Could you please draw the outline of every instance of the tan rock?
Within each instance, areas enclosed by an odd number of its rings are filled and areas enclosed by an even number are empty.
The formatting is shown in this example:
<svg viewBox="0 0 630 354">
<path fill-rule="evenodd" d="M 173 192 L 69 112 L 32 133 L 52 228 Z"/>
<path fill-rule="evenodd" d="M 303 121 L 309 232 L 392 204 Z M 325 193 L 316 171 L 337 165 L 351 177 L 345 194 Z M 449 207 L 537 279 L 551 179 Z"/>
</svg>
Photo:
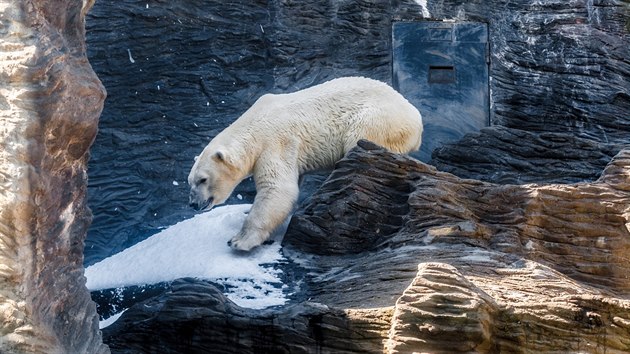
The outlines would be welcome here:
<svg viewBox="0 0 630 354">
<path fill-rule="evenodd" d="M 100 353 L 109 351 L 101 342 L 95 307 L 86 288 L 82 262 L 83 242 L 91 216 L 85 200 L 88 150 L 96 134 L 98 120 L 105 96 L 105 91 L 86 60 L 84 38 L 84 15 L 92 2 L 70 1 L 55 2 L 30 0 L 22 1 L 0 0 L 0 20 L 4 29 L 0 33 L 0 183 L 0 352 L 5 353 Z"/>
<path fill-rule="evenodd" d="M 341 163 L 314 200 L 295 216 L 284 241 L 288 249 L 302 249 L 316 253 L 330 246 L 339 256 L 316 256 L 310 265 L 317 275 L 310 284 L 319 301 L 341 307 L 366 308 L 386 308 L 392 299 L 386 295 L 398 292 L 384 350 L 391 353 L 512 352 L 585 352 L 592 353 L 630 351 L 629 263 L 630 233 L 628 229 L 630 205 L 630 150 L 623 150 L 611 161 L 599 180 L 590 183 L 539 185 L 500 185 L 457 178 L 405 157 L 397 156 L 365 143 L 362 148 L 350 153 Z M 353 205 L 353 213 L 326 213 L 354 200 L 373 200 L 377 202 Z M 392 218 L 371 218 L 367 216 L 385 211 L 399 214 Z M 345 260 L 348 265 L 341 271 L 332 272 Z M 356 255 L 356 245 L 369 245 Z M 384 210 L 372 209 L 380 205 L 387 206 Z M 415 275 L 410 274 L 412 267 L 418 267 Z"/>
</svg>

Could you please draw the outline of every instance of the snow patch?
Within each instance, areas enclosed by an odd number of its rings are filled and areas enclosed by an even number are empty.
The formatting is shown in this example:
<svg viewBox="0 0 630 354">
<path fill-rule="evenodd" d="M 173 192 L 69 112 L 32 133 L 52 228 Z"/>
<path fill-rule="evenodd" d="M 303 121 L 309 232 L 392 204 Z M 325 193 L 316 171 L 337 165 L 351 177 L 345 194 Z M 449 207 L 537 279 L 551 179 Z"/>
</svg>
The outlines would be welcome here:
<svg viewBox="0 0 630 354">
<path fill-rule="evenodd" d="M 108 318 L 101 321 L 99 321 L 99 329 L 101 329 L 105 328 L 109 326 L 118 320 L 126 310 L 124 310 L 112 316 L 111 316 Z"/>
<path fill-rule="evenodd" d="M 421 7 L 422 11 L 423 18 L 429 18 L 431 17 L 427 4 L 427 0 L 416 0 L 416 3 Z"/>
<path fill-rule="evenodd" d="M 241 204 L 218 207 L 172 226 L 137 244 L 86 269 L 87 287 L 92 291 L 97 290 L 166 282 L 185 277 L 191 277 L 212 281 L 225 286 L 227 297 L 241 307 L 261 308 L 286 304 L 285 291 L 286 287 L 279 278 L 281 272 L 276 266 L 285 259 L 280 252 L 280 240 L 276 239 L 273 244 L 261 246 L 248 253 L 236 253 L 227 245 L 227 241 L 239 231 L 252 204 Z"/>
</svg>

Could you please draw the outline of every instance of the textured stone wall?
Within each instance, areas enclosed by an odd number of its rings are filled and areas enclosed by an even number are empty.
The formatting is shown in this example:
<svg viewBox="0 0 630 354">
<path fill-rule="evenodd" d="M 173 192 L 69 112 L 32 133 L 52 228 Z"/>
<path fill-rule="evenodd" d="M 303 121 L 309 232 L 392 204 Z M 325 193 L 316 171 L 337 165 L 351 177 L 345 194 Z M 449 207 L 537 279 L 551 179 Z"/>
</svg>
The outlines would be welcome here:
<svg viewBox="0 0 630 354">
<path fill-rule="evenodd" d="M 487 1 L 429 0 L 424 7 L 414 0 L 290 1 L 269 0 L 205 1 L 161 1 L 99 0 L 87 18 L 88 55 L 109 92 L 90 166 L 90 204 L 96 216 L 87 241 L 86 264 L 93 263 L 156 232 L 159 227 L 190 217 L 185 179 L 195 157 L 207 141 L 247 109 L 262 93 L 292 91 L 343 75 L 363 75 L 391 83 L 391 22 L 428 18 L 488 22 L 490 35 L 492 124 L 499 127 L 471 136 L 459 143 L 438 151 L 431 164 L 460 176 L 501 183 L 572 182 L 597 179 L 599 172 L 621 148 L 618 144 L 630 130 L 625 117 L 630 107 L 628 24 L 628 1 L 579 0 L 571 1 L 497 0 Z M 250 180 L 238 188 L 230 203 L 251 202 L 255 193 Z"/>
<path fill-rule="evenodd" d="M 107 347 L 102 344 L 95 307 L 86 288 L 83 273 L 83 242 L 92 216 L 86 204 L 86 167 L 89 149 L 97 133 L 97 124 L 105 96 L 105 90 L 91 68 L 85 54 L 84 17 L 92 3 L 77 1 L 0 1 L 0 293 L 0 353 L 108 353 Z"/>
<path fill-rule="evenodd" d="M 438 168 L 461 176 L 505 183 L 550 182 L 573 182 L 596 179 L 599 172 L 620 149 L 630 133 L 630 127 L 627 117 L 630 110 L 630 33 L 627 26 L 630 16 L 628 1 L 611 0 L 541 1 L 524 0 L 506 1 L 481 1 L 437 0 L 428 2 L 433 17 L 488 22 L 491 47 L 491 122 L 500 128 L 483 131 L 437 151 L 432 162 Z"/>
<path fill-rule="evenodd" d="M 461 20 L 472 20 L 488 22 L 490 31 L 493 110 L 493 124 L 531 131 L 553 131 L 570 129 L 577 133 L 582 133 L 605 140 L 608 135 L 619 136 L 620 132 L 630 130 L 626 117 L 630 104 L 630 90 L 628 85 L 629 55 L 627 22 L 628 16 L 628 2 L 616 0 L 534 1 L 530 0 L 498 1 L 486 1 L 435 0 L 428 2 L 433 17 Z"/>
<path fill-rule="evenodd" d="M 195 155 L 199 154 L 208 141 L 240 115 L 263 93 L 295 91 L 339 76 L 361 75 L 390 82 L 391 72 L 391 22 L 393 18 L 417 16 L 422 11 L 413 0 L 391 2 L 379 0 L 333 1 L 308 1 L 244 0 L 222 1 L 185 0 L 165 1 L 99 0 L 88 15 L 86 26 L 89 59 L 107 89 L 108 93 L 90 163 L 90 205 L 95 215 L 86 245 L 86 264 L 91 264 L 147 237 L 166 225 L 171 225 L 193 214 L 187 203 L 188 190 L 186 179 Z M 253 183 L 249 179 L 237 188 L 229 203 L 252 202 L 255 194 Z M 304 187 L 310 194 L 316 189 Z"/>
</svg>

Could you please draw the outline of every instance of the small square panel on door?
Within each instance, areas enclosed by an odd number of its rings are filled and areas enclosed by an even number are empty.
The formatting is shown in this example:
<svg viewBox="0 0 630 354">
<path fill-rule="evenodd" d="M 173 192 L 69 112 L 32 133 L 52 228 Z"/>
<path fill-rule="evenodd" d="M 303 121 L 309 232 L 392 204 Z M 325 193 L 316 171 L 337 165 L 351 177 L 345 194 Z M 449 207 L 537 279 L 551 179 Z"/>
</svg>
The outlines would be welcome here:
<svg viewBox="0 0 630 354">
<path fill-rule="evenodd" d="M 414 105 L 422 114 L 424 126 L 423 139 L 420 152 L 411 154 L 425 162 L 429 161 L 433 150 L 445 143 L 457 141 L 467 133 L 474 132 L 489 125 L 489 83 L 488 32 L 487 25 L 483 23 L 462 22 L 417 21 L 419 22 L 394 22 L 392 31 L 393 67 L 393 86 Z"/>
</svg>

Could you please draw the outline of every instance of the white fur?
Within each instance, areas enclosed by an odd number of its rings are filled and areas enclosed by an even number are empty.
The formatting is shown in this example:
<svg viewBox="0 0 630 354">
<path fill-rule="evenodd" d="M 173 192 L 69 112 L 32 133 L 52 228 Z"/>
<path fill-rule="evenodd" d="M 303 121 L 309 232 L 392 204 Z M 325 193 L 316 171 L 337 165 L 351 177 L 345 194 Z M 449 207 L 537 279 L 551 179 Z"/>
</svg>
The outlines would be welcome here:
<svg viewBox="0 0 630 354">
<path fill-rule="evenodd" d="M 367 139 L 396 153 L 405 153 L 419 149 L 423 129 L 420 112 L 402 96 L 386 84 L 375 80 L 359 77 L 348 77 L 334 80 L 289 94 L 267 94 L 261 97 L 240 117 L 211 141 L 194 164 L 188 178 L 191 189 L 191 204 L 204 208 L 210 208 L 225 201 L 240 181 L 253 174 L 257 191 L 253 206 L 241 230 L 231 241 L 232 247 L 239 250 L 249 250 L 263 243 L 291 212 L 299 194 L 298 181 L 301 174 L 314 170 L 329 169 L 362 139 Z"/>
</svg>

